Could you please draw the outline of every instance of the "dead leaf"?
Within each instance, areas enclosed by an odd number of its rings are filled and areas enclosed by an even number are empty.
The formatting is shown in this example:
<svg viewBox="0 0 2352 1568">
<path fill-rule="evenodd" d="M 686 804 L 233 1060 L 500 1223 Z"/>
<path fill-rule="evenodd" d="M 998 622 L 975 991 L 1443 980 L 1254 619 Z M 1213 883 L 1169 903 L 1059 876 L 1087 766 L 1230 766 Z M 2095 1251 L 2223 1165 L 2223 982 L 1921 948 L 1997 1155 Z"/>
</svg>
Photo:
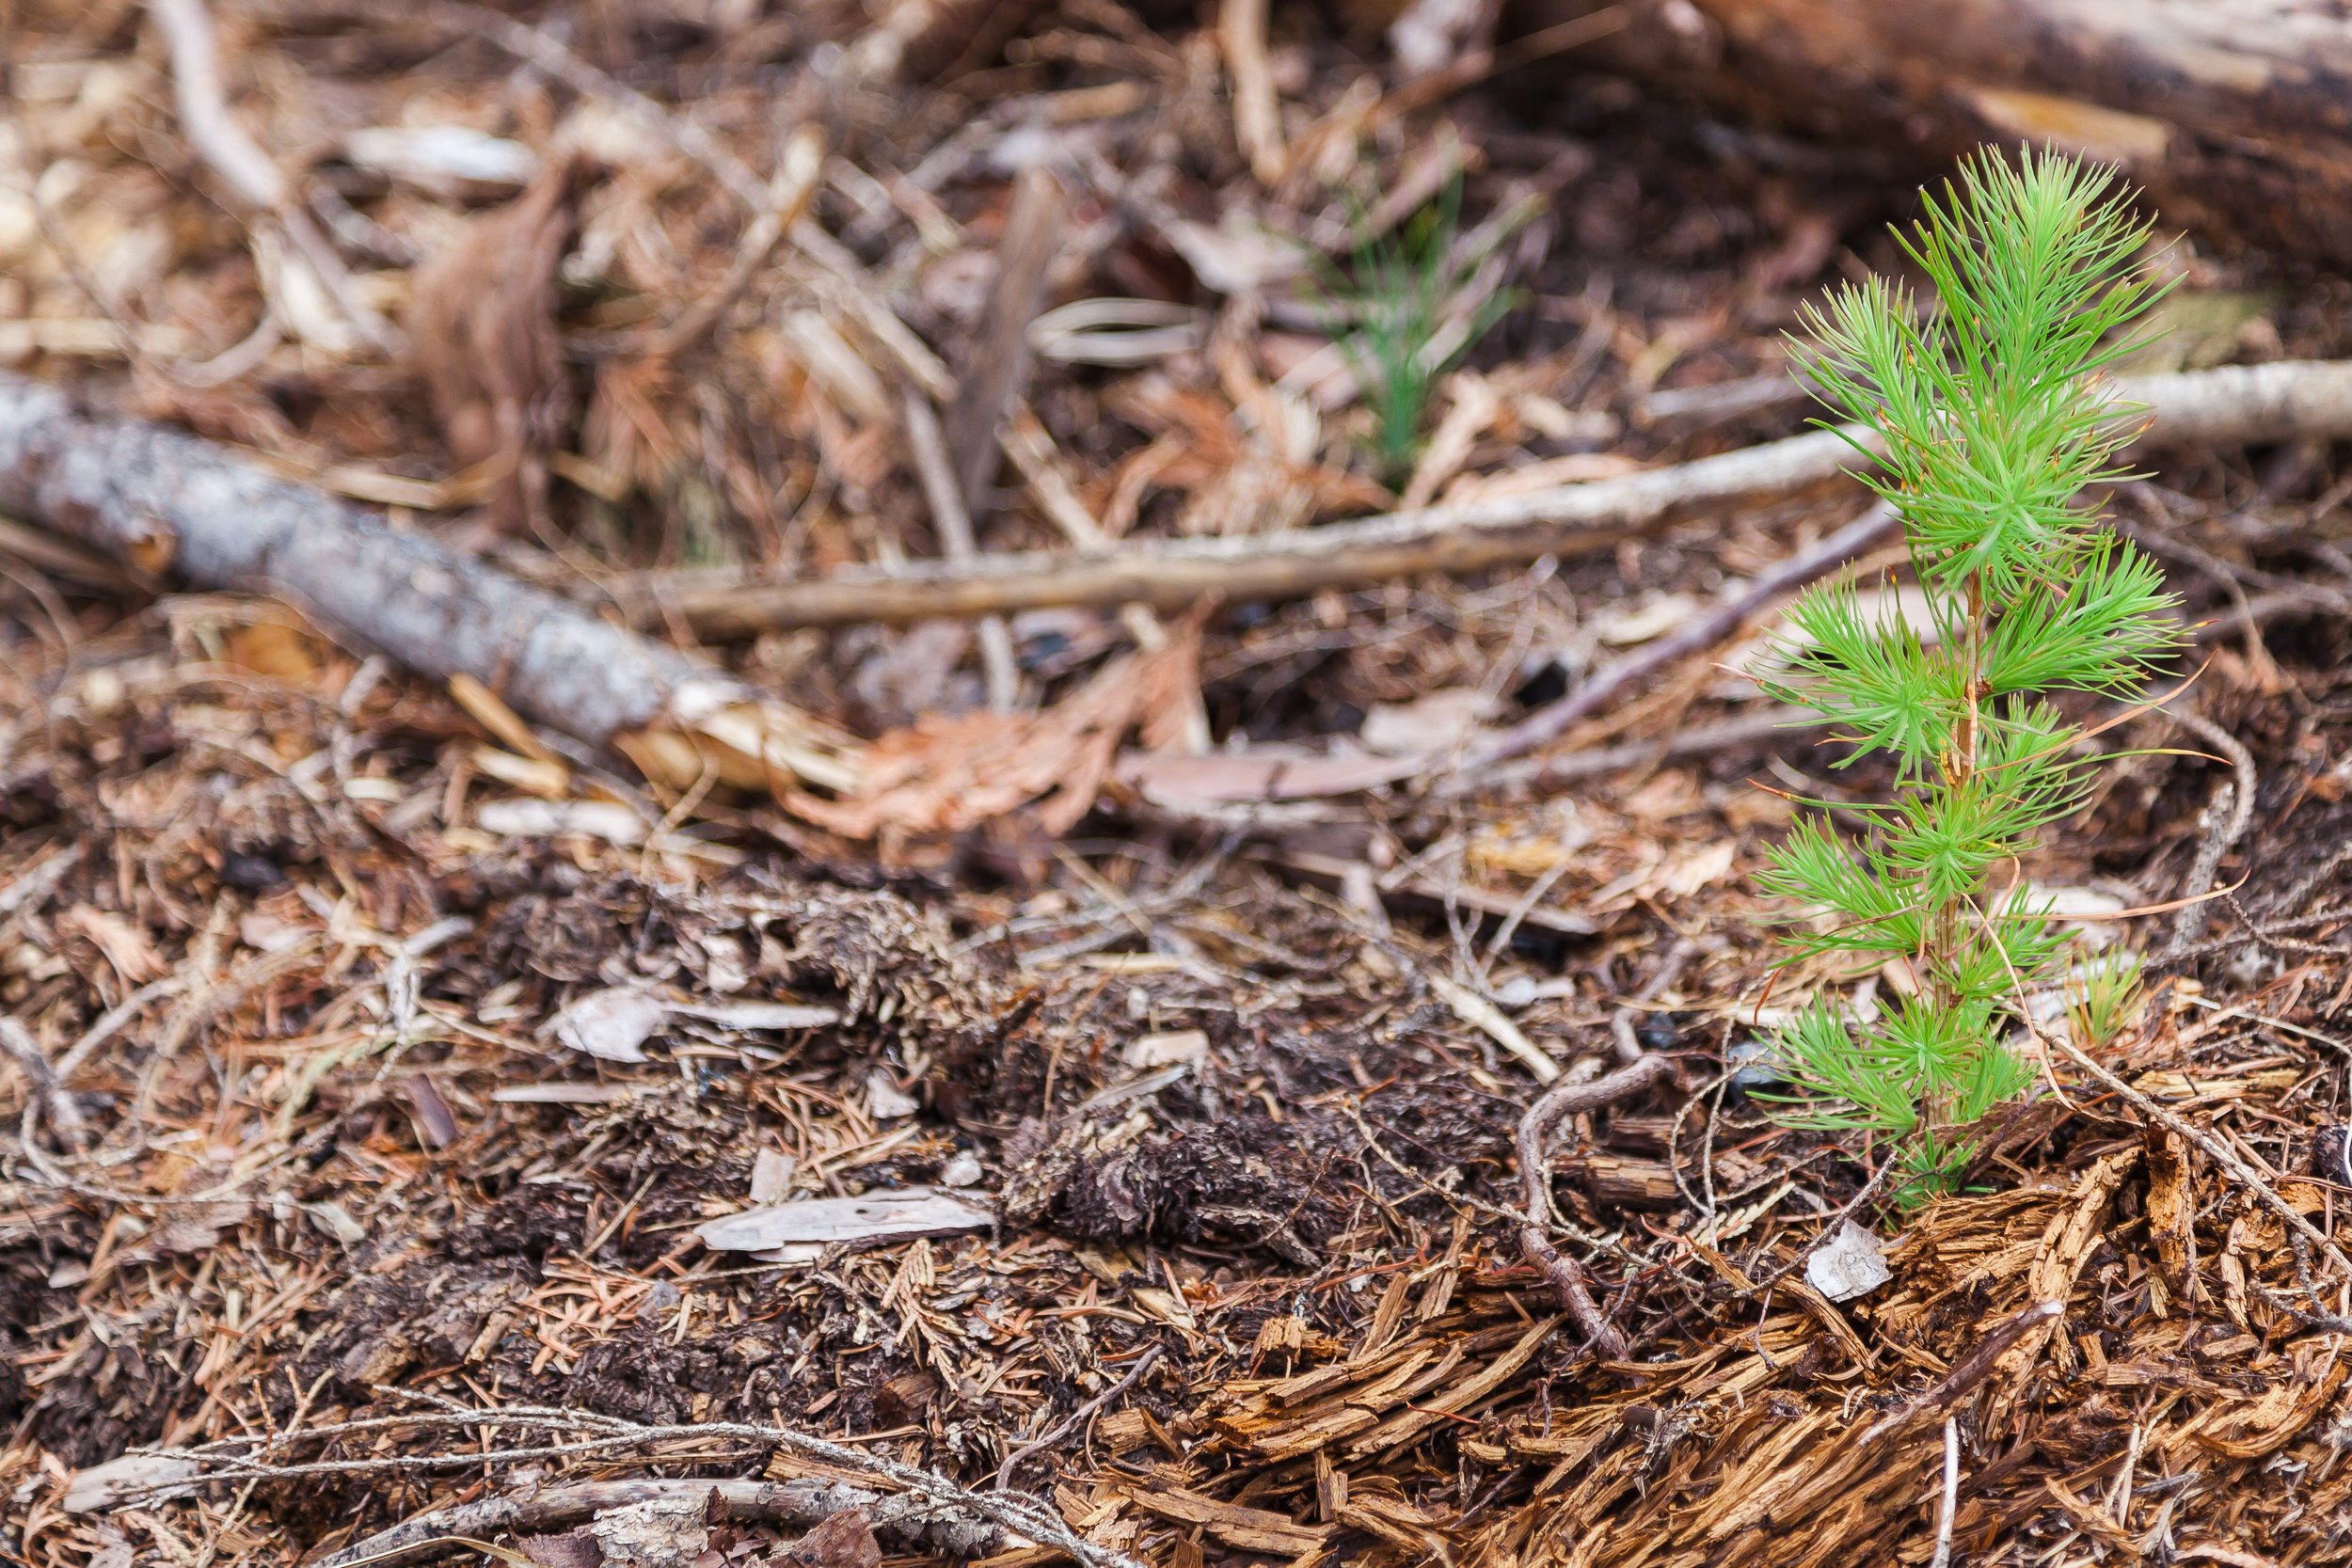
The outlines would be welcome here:
<svg viewBox="0 0 2352 1568">
<path fill-rule="evenodd" d="M 262 621 L 236 627 L 226 639 L 230 662 L 244 670 L 291 682 L 307 683 L 314 679 L 324 667 L 320 645 L 294 626 L 276 621 Z"/>
<path fill-rule="evenodd" d="M 1247 801 L 1302 800 L 1371 789 L 1418 774 L 1433 764 L 1428 755 L 1372 756 L 1346 754 L 1318 755 L 1278 745 L 1245 752 L 1191 755 L 1128 752 L 1118 758 L 1118 780 L 1153 802 L 1174 808 Z"/>
<path fill-rule="evenodd" d="M 1375 704 L 1368 709 L 1359 734 L 1359 743 L 1369 751 L 1388 756 L 1424 755 L 1442 752 L 1468 740 L 1481 721 L 1492 716 L 1496 705 L 1494 698 L 1485 690 L 1468 687 L 1431 691 L 1402 704 Z"/>
<path fill-rule="evenodd" d="M 1151 1069 L 1181 1063 L 1193 1063 L 1205 1059 L 1210 1040 L 1204 1031 L 1195 1029 L 1143 1036 L 1131 1042 L 1125 1050 L 1124 1058 L 1129 1067 L 1140 1069 Z"/>
<path fill-rule="evenodd" d="M 343 139 L 344 153 L 355 164 L 373 169 L 434 196 L 453 199 L 522 188 L 540 171 L 539 158 L 527 146 L 454 123 L 373 127 L 349 132 Z"/>
<path fill-rule="evenodd" d="M 1678 852 L 1670 857 L 1658 875 L 1657 883 L 1666 891 L 1686 897 L 1692 896 L 1709 888 L 1719 886 L 1727 879 L 1735 857 L 1736 847 L 1727 840 L 1720 840 Z"/>
<path fill-rule="evenodd" d="M 2161 160 L 2173 140 L 2174 129 L 2163 120 L 2078 100 L 2030 91 L 1979 86 L 1962 90 L 1999 138 L 2031 141 L 2087 158 L 2129 168 Z"/>
<path fill-rule="evenodd" d="M 787 799 L 792 810 L 819 826 L 856 839 L 951 834 L 1025 809 L 1041 832 L 1059 836 L 1085 816 L 1108 776 L 1120 739 L 1139 728 L 1146 743 L 1167 744 L 1169 720 L 1189 710 L 1176 693 L 1197 694 L 1198 622 L 1172 631 L 1164 648 L 1114 659 L 1056 706 L 1034 712 L 930 715 L 872 743 L 861 789 L 835 800 L 796 792 Z"/>
<path fill-rule="evenodd" d="M 1216 228 L 1179 217 L 1162 225 L 1161 236 L 1186 263 L 1202 285 L 1213 292 L 1227 295 L 1260 293 L 1306 271 L 1310 254 L 1305 245 L 1231 211 Z"/>
<path fill-rule="evenodd" d="M 119 915 L 85 905 L 70 911 L 56 922 L 59 929 L 81 934 L 94 944 L 125 983 L 135 988 L 162 975 L 168 968 L 146 933 Z"/>
<path fill-rule="evenodd" d="M 1649 641 L 1677 627 L 1700 611 L 1700 602 L 1692 595 L 1681 594 L 1662 594 L 1641 605 L 1597 617 L 1592 631 L 1598 641 L 1614 646 L 1627 646 Z"/>
<path fill-rule="evenodd" d="M 546 457 L 570 416 L 571 391 L 555 323 L 554 274 L 575 226 L 574 201 L 593 165 L 573 156 L 547 168 L 518 199 L 472 222 L 466 235 L 416 268 L 406 323 L 417 366 L 452 453 L 463 466 L 494 461 L 500 474 L 490 503 L 501 525 L 516 529 L 545 510 L 548 478 Z"/>
</svg>

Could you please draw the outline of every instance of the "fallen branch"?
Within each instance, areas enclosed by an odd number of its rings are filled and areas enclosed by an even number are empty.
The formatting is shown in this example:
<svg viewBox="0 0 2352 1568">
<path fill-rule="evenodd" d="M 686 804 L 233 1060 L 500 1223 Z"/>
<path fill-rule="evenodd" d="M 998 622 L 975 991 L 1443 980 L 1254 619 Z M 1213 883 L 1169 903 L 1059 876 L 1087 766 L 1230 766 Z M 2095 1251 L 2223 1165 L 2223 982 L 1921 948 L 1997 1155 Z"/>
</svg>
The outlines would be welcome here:
<svg viewBox="0 0 2352 1568">
<path fill-rule="evenodd" d="M 310 486 L 284 480 L 204 440 L 149 422 L 85 417 L 55 388 L 0 372 L 0 507 L 67 535 L 151 581 L 171 576 L 205 589 L 275 593 L 298 604 L 327 631 L 373 647 L 425 676 L 469 675 L 495 689 L 516 710 L 587 745 L 625 752 L 652 779 L 686 788 L 713 768 L 725 781 L 755 789 L 796 779 L 837 789 L 856 782 L 855 753 L 846 737 L 687 654 L 660 645 L 419 534 L 393 531 L 375 516 Z"/>
<path fill-rule="evenodd" d="M 662 597 L 701 636 L 741 637 L 778 627 L 963 617 L 1053 606 L 1136 603 L 1175 610 L 1211 594 L 1242 601 L 1303 596 L 1327 588 L 1353 589 L 1424 573 L 1460 574 L 1604 548 L 1683 516 L 1836 482 L 1860 458 L 1861 432 L 1825 430 L 1674 467 L 1509 497 L 1405 511 L 1332 525 L 1263 534 L 1182 538 L 1104 553 L 1028 552 L 840 573 L 809 581 L 677 589 Z M 2352 361 L 2286 361 L 2121 379 L 2117 397 L 2143 409 L 2149 424 L 2142 444 L 2233 443 L 2352 436 Z"/>
<path fill-rule="evenodd" d="M 310 1568 L 354 1568 L 397 1556 L 421 1555 L 438 1544 L 460 1544 L 463 1538 L 553 1533 L 582 1524 L 610 1510 L 668 1499 L 708 1498 L 712 1521 L 813 1526 L 843 1511 L 859 1510 L 879 1532 L 898 1528 L 914 1536 L 924 1521 L 900 1517 L 926 1509 L 839 1481 L 804 1478 L 777 1482 L 734 1480 L 647 1479 L 589 1482 L 473 1501 L 428 1511 L 320 1560 Z M 965 1540 L 964 1548 L 995 1544 Z"/>
<path fill-rule="evenodd" d="M 1734 124 L 1802 133 L 1811 146 L 1842 144 L 1899 165 L 1929 166 L 1978 145 L 2045 144 L 2125 168 L 2169 225 L 2337 268 L 2352 254 L 2352 167 L 2340 107 L 2352 88 L 2352 36 L 2337 8 L 2297 0 L 1906 0 L 1893 4 L 1824 5 L 1821 0 L 1677 0 L 1677 5 L 1635 8 L 1641 20 L 1600 49 L 1597 68 L 1654 85 Z M 1547 18 L 1590 11 L 1597 0 L 1554 0 L 1544 7 L 1513 8 Z M 1566 88 L 1553 76 L 1530 90 Z"/>
<path fill-rule="evenodd" d="M 311 1568 L 351 1568 L 408 1545 L 516 1527 L 499 1522 L 501 1509 L 525 1510 L 547 1498 L 560 1498 L 573 1520 L 613 1507 L 696 1490 L 716 1490 L 723 1503 L 776 1510 L 775 1517 L 811 1517 L 850 1507 L 863 1508 L 877 1526 L 920 1527 L 948 1521 L 975 1522 L 1065 1551 L 1086 1568 L 1141 1568 L 1133 1558 L 1078 1536 L 1049 1502 L 1016 1493 L 977 1491 L 932 1472 L 781 1426 L 737 1422 L 645 1425 L 589 1411 L 540 1406 L 470 1408 L 431 1396 L 413 1395 L 430 1401 L 432 1410 L 355 1419 L 280 1433 L 231 1437 L 184 1448 L 132 1450 L 129 1458 L 178 1461 L 163 1481 L 128 1483 L 112 1495 L 119 1499 L 166 1487 L 183 1488 L 203 1469 L 232 1477 L 293 1480 L 322 1476 L 473 1470 L 489 1464 L 606 1453 L 695 1439 L 716 1439 L 784 1449 L 842 1470 L 871 1476 L 908 1495 L 901 1506 L 882 1502 L 874 1492 L 837 1482 L 795 1492 L 795 1483 L 638 1481 L 618 1485 L 644 1489 L 630 1497 L 597 1486 L 555 1488 L 532 1499 L 493 1499 L 429 1513 L 321 1560 Z M 398 1429 L 446 1430 L 485 1428 L 588 1436 L 532 1447 L 280 1463 L 263 1457 L 292 1446 Z M 934 1542 L 965 1556 L 997 1544 L 964 1530 L 961 1542 Z"/>
</svg>

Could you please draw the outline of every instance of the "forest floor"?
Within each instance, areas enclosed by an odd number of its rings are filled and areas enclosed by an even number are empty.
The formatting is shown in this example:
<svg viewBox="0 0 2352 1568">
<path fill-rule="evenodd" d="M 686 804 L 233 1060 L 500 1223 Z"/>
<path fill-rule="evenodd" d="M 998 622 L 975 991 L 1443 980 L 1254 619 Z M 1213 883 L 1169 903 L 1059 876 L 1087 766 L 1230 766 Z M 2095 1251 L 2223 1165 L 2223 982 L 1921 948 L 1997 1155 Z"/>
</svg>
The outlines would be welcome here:
<svg viewBox="0 0 2352 1568">
<path fill-rule="evenodd" d="M 1715 510 L 1555 560 L 1156 616 L 1084 605 L 1011 615 L 1009 708 L 983 706 L 992 631 L 966 620 L 699 636 L 681 609 L 738 587 L 947 551 L 907 451 L 898 388 L 974 365 L 1023 171 L 1051 169 L 1065 196 L 1043 296 L 1122 304 L 1037 323 L 1018 425 L 1032 460 L 975 508 L 980 551 L 1056 547 L 1056 508 L 1117 539 L 1233 535 L 1651 469 L 1804 430 L 1781 337 L 1825 285 L 1899 261 L 1883 232 L 1913 187 L 1882 159 L 1743 132 L 1555 61 L 1400 96 L 1377 43 L 1284 8 L 1272 44 L 1075 0 L 896 74 L 869 68 L 875 35 L 818 8 L 655 0 L 518 12 L 594 76 L 525 67 L 463 8 L 229 0 L 215 8 L 230 103 L 351 270 L 341 298 L 270 224 L 235 209 L 180 128 L 170 60 L 136 5 L 18 6 L 0 166 L 0 351 L 113 408 L 177 423 L 688 644 L 873 746 L 890 785 L 859 792 L 669 790 L 518 721 L 494 695 L 419 679 L 262 594 L 151 593 L 24 529 L 0 537 L 0 999 L 14 1025 L 0 1091 L 0 1550 L 40 1566 L 294 1562 L 446 1507 L 541 1502 L 489 1520 L 540 1564 L 1054 1560 L 1071 1550 L 987 1511 L 996 1489 L 1044 1498 L 1096 1562 L 1925 1563 L 1944 1513 L 1958 1561 L 2310 1563 L 2352 1560 L 2352 1268 L 2328 1240 L 2346 1165 L 2352 843 L 2352 476 L 2325 444 L 2164 453 L 2109 504 L 2166 566 L 2201 641 L 2187 694 L 2127 722 L 2093 801 L 2026 871 L 2106 945 L 2146 955 L 2147 1006 L 2093 1072 L 2054 1053 L 2043 1091 L 1986 1127 L 1966 1196 L 1887 1212 L 1865 1150 L 1772 1121 L 1747 1048 L 1760 1016 L 1826 989 L 1874 996 L 1878 974 L 1784 973 L 1748 879 L 1802 795 L 1867 793 L 1758 693 L 1756 626 L 1457 788 L 1455 757 L 1855 515 L 1854 487 Z M 1435 392 L 1412 471 L 1390 473 L 1311 283 L 1364 223 L 1403 222 L 1459 191 L 1458 318 L 1509 307 Z M 2346 354 L 2347 289 L 2182 238 L 2164 368 Z M 1595 1073 L 1625 1049 L 1672 1065 L 1645 1096 L 1565 1125 L 1549 1152 L 1557 1226 L 1627 1349 L 1597 1350 L 1522 1254 L 1518 1128 L 1544 1078 Z M 722 180 L 630 117 L 614 77 L 767 181 L 796 126 L 822 128 L 828 173 L 770 256 Z M 1809 1263 L 1849 1216 L 1883 1240 L 1885 1283 L 1835 1302 Z M 1255 60 L 1280 99 L 1277 167 L 1227 87 Z M 861 1488 L 853 1525 L 803 1530 L 823 1485 Z M 715 1506 L 713 1480 L 805 1486 Z M 419 1550 L 484 1532 L 427 1520 Z M 1384 776 L 1311 788 L 1337 762 Z"/>
</svg>

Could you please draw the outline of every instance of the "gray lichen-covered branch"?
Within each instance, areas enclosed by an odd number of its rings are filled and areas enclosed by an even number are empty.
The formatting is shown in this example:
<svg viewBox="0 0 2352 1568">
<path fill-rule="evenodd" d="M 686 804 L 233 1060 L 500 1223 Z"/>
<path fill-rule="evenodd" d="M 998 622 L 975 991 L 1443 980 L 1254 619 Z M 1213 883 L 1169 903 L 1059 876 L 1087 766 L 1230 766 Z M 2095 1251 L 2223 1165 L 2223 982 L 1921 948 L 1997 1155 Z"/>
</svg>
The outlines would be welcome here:
<svg viewBox="0 0 2352 1568">
<path fill-rule="evenodd" d="M 589 610 L 310 486 L 281 478 L 206 440 L 150 422 L 86 416 L 56 388 L 0 373 L 0 507 L 74 539 L 154 580 L 269 593 L 294 602 L 329 632 L 377 651 L 425 676 L 469 675 L 494 689 L 521 715 L 592 746 L 627 752 L 653 776 L 692 781 L 707 766 L 752 785 L 785 778 L 839 786 L 853 776 L 845 740 L 707 663 L 600 618 Z"/>
</svg>

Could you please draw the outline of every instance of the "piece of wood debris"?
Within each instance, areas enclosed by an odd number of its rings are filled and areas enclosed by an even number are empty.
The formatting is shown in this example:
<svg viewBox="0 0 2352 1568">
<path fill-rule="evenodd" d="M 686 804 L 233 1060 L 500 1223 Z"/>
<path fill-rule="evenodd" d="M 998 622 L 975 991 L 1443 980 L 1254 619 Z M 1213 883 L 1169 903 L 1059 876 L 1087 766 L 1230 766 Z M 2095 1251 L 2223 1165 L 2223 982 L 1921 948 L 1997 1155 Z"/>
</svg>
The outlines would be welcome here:
<svg viewBox="0 0 2352 1568">
<path fill-rule="evenodd" d="M 828 1245 L 889 1238 L 946 1235 L 987 1228 L 996 1223 L 993 1211 L 971 1194 L 917 1186 L 845 1197 L 809 1198 L 750 1210 L 707 1222 L 695 1229 L 696 1238 L 712 1250 L 763 1254 L 778 1248 Z"/>
<path fill-rule="evenodd" d="M 1178 1523 L 1201 1527 L 1222 1543 L 1242 1551 L 1290 1557 L 1319 1551 L 1334 1532 L 1327 1528 L 1300 1523 L 1282 1513 L 1221 1501 L 1178 1486 L 1138 1487 L 1130 1494 L 1136 1503 L 1147 1511 Z"/>
</svg>

